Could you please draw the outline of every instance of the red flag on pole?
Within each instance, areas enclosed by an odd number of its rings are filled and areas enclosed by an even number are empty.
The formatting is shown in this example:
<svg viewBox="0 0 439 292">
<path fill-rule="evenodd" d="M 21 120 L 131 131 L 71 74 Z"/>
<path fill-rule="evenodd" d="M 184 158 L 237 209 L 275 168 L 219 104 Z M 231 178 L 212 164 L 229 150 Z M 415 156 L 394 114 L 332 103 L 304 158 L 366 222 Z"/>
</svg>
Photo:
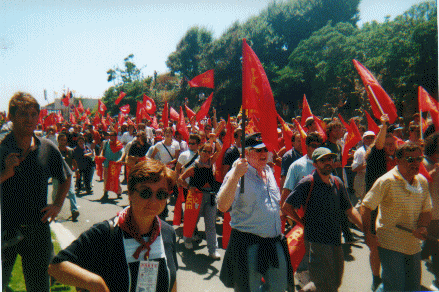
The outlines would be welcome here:
<svg viewBox="0 0 439 292">
<path fill-rule="evenodd" d="M 182 136 L 185 141 L 188 141 L 189 139 L 189 132 L 187 128 L 187 126 L 185 122 L 183 111 L 182 107 L 180 105 L 180 111 L 178 123 L 176 128 L 177 130 Z"/>
<path fill-rule="evenodd" d="M 435 126 L 435 131 L 439 131 L 439 106 L 438 102 L 433 99 L 423 87 L 419 86 L 418 89 L 418 99 L 419 109 L 422 113 L 426 111 L 430 112 L 433 122 Z"/>
<path fill-rule="evenodd" d="M 47 109 L 41 109 L 39 115 L 39 119 L 38 123 L 43 125 L 43 120 L 47 115 L 48 113 Z"/>
<path fill-rule="evenodd" d="M 277 116 L 282 126 L 282 133 L 285 145 L 285 147 L 287 150 L 288 151 L 292 149 L 293 147 L 291 139 L 292 139 L 293 133 L 291 130 L 282 118 L 281 119 L 280 115 Z"/>
<path fill-rule="evenodd" d="M 91 114 L 91 112 L 89 108 L 87 108 L 85 112 L 86 114 L 86 115 L 90 116 Z"/>
<path fill-rule="evenodd" d="M 223 138 L 223 143 L 220 154 L 219 155 L 215 162 L 216 167 L 214 168 L 216 169 L 215 178 L 218 182 L 222 182 L 223 180 L 223 164 L 222 164 L 225 153 L 229 147 L 233 144 L 234 140 L 233 133 L 234 131 L 232 127 L 231 122 L 230 115 L 229 115 L 227 124 L 226 125 L 226 134 Z"/>
<path fill-rule="evenodd" d="M 73 124 L 77 124 L 77 122 L 75 117 L 72 112 L 71 114 L 70 112 L 70 123 Z"/>
<path fill-rule="evenodd" d="M 303 128 L 308 117 L 313 117 L 313 115 L 310 108 L 306 98 L 306 97 L 305 93 L 303 97 L 302 110 L 301 120 L 300 123 Z"/>
<path fill-rule="evenodd" d="M 379 120 L 382 114 L 388 114 L 390 124 L 394 123 L 397 118 L 397 113 L 395 105 L 390 97 L 367 68 L 362 65 L 361 63 L 354 59 L 353 58 L 353 63 L 361 78 L 366 90 L 371 106 L 373 114 Z"/>
<path fill-rule="evenodd" d="M 64 95 L 64 96 L 62 100 L 62 101 L 64 105 L 65 106 L 69 106 L 70 102 L 71 92 L 69 91 L 68 90 L 66 95 Z"/>
<path fill-rule="evenodd" d="M 158 125 L 157 118 L 154 114 L 154 117 L 152 119 L 151 127 L 157 130 L 158 129 Z"/>
<path fill-rule="evenodd" d="M 185 108 L 186 110 L 187 116 L 189 119 L 189 120 L 193 119 L 191 118 L 197 115 L 186 105 L 185 104 Z"/>
<path fill-rule="evenodd" d="M 317 131 L 321 136 L 324 143 L 327 140 L 326 129 L 324 122 L 319 119 L 318 117 L 313 115 L 314 121 L 316 122 L 317 126 Z"/>
<path fill-rule="evenodd" d="M 59 110 L 57 114 L 57 122 L 60 123 L 64 120 L 63 116 L 62 115 L 61 110 Z"/>
<path fill-rule="evenodd" d="M 367 118 L 368 130 L 372 131 L 377 135 L 380 129 L 378 125 L 377 125 L 373 119 L 367 111 L 365 111 L 366 117 Z"/>
<path fill-rule="evenodd" d="M 95 115 L 93 121 L 93 126 L 97 128 L 99 125 L 101 120 L 99 114 L 100 113 L 95 113 Z"/>
<path fill-rule="evenodd" d="M 347 163 L 348 158 L 349 154 L 349 150 L 357 145 L 362 139 L 361 135 L 353 119 L 351 119 L 350 123 L 348 126 L 348 133 L 346 137 L 343 149 L 342 156 L 342 167 L 344 167 Z"/>
<path fill-rule="evenodd" d="M 80 118 L 80 114 L 78 108 L 75 107 L 74 111 L 75 115 L 75 116 L 78 120 Z"/>
<path fill-rule="evenodd" d="M 196 118 L 197 122 L 198 122 L 204 118 L 208 114 L 209 108 L 210 108 L 213 97 L 213 93 L 211 93 L 207 100 L 203 103 L 196 115 Z"/>
<path fill-rule="evenodd" d="M 214 71 L 215 70 L 211 69 L 195 77 L 191 80 L 188 83 L 190 87 L 205 87 L 214 89 Z"/>
<path fill-rule="evenodd" d="M 263 141 L 269 151 L 275 151 L 278 147 L 277 126 L 277 122 L 275 118 L 277 115 L 273 96 L 269 82 L 261 63 L 254 52 L 247 43 L 245 39 L 243 39 L 243 59 L 242 63 L 243 69 L 243 91 L 242 110 L 255 110 L 255 116 L 259 119 L 258 124 Z"/>
<path fill-rule="evenodd" d="M 168 127 L 168 103 L 166 100 L 162 113 L 162 122 L 165 128 Z"/>
<path fill-rule="evenodd" d="M 106 110 L 107 110 L 107 108 L 105 104 L 100 100 L 98 100 L 98 112 L 102 115 L 104 115 Z"/>
<path fill-rule="evenodd" d="M 178 187 L 178 194 L 174 209 L 174 212 L 173 225 L 178 226 L 181 224 L 182 210 L 182 203 L 185 201 L 184 198 L 183 188 L 182 187 Z"/>
<path fill-rule="evenodd" d="M 296 128 L 299 132 L 301 136 L 301 141 L 302 153 L 303 155 L 307 154 L 306 143 L 306 139 L 307 135 L 305 131 L 303 129 L 299 122 L 295 119 L 293 119 L 294 125 L 295 123 Z"/>
<path fill-rule="evenodd" d="M 130 110 L 130 106 L 131 105 L 127 104 L 124 106 L 120 107 L 120 112 L 124 114 L 129 114 Z"/>
<path fill-rule="evenodd" d="M 139 101 L 137 101 L 136 116 L 136 122 L 137 124 L 141 123 L 142 119 L 142 115 L 143 103 L 142 103 Z"/>
<path fill-rule="evenodd" d="M 121 113 L 118 115 L 118 124 L 117 122 L 118 126 L 124 125 L 123 124 L 125 121 L 125 114 Z"/>
<path fill-rule="evenodd" d="M 179 115 L 173 107 L 171 105 L 170 110 L 170 118 L 175 121 L 178 121 L 179 119 Z"/>
<path fill-rule="evenodd" d="M 112 124 L 113 123 L 113 119 L 111 118 L 109 113 L 107 113 L 106 119 L 107 123 L 108 123 Z"/>
<path fill-rule="evenodd" d="M 147 113 L 150 115 L 154 114 L 156 110 L 156 105 L 153 99 L 145 95 L 144 93 L 143 98 L 143 105 L 145 108 Z"/>
<path fill-rule="evenodd" d="M 55 113 L 51 113 L 51 114 L 47 116 L 44 120 L 44 128 L 46 128 L 53 125 L 56 125 L 57 121 L 57 117 Z"/>
<path fill-rule="evenodd" d="M 77 108 L 80 113 L 83 113 L 84 111 L 84 110 L 81 100 L 79 100 L 78 103 L 78 107 Z"/>
<path fill-rule="evenodd" d="M 339 119 L 347 131 L 349 131 L 349 126 L 345 121 L 341 115 L 340 112 L 338 115 Z"/>
<path fill-rule="evenodd" d="M 231 219 L 230 212 L 226 212 L 225 214 L 224 212 L 223 227 L 222 246 L 222 247 L 225 251 L 227 248 L 231 233 L 231 228 L 230 223 Z"/>
<path fill-rule="evenodd" d="M 122 92 L 120 92 L 119 97 L 115 100 L 115 104 L 118 105 L 122 99 L 126 96 L 126 92 L 125 94 L 122 90 Z"/>
</svg>

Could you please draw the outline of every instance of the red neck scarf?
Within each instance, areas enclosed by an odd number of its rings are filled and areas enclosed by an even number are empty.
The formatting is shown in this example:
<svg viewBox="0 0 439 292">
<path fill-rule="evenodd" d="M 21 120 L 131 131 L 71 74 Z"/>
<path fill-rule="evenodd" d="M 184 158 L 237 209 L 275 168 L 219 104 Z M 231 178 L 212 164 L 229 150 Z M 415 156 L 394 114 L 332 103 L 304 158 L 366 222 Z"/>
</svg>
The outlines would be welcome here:
<svg viewBox="0 0 439 292">
<path fill-rule="evenodd" d="M 118 140 L 114 140 L 116 141 L 110 141 L 110 149 L 111 149 L 113 153 L 115 153 L 122 149 L 123 148 L 123 144 Z"/>
<path fill-rule="evenodd" d="M 161 223 L 157 215 L 153 222 L 152 231 L 151 235 L 148 241 L 145 241 L 139 231 L 138 225 L 132 216 L 131 207 L 129 207 L 118 213 L 119 217 L 118 220 L 118 224 L 121 229 L 126 232 L 137 241 L 140 245 L 132 256 L 136 259 L 140 258 L 139 257 L 141 252 L 146 249 L 147 251 L 145 254 L 144 259 L 147 260 L 150 252 L 152 243 L 156 240 L 160 233 L 161 227 Z"/>
</svg>

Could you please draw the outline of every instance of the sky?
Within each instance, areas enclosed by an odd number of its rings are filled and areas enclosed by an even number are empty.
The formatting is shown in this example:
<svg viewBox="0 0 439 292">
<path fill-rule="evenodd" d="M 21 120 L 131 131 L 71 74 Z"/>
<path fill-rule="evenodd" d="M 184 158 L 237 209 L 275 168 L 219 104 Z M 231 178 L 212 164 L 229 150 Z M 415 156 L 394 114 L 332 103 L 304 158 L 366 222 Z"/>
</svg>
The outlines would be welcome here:
<svg viewBox="0 0 439 292">
<path fill-rule="evenodd" d="M 188 29 L 196 25 L 205 27 L 214 32 L 214 38 L 218 38 L 235 21 L 245 22 L 249 17 L 258 15 L 269 4 L 267 0 L 230 0 L 178 1 L 164 0 L 156 1 L 134 0 L 114 1 L 92 0 L 1 0 L 0 5 L 0 111 L 7 111 L 9 99 L 17 90 L 31 93 L 42 106 L 52 102 L 68 88 L 76 95 L 91 98 L 101 98 L 106 89 L 114 84 L 107 82 L 107 71 L 118 66 L 123 67 L 123 59 L 134 53 L 133 62 L 141 68 L 143 76 L 152 76 L 155 69 L 160 74 L 168 71 L 165 62 Z M 374 20 L 383 23 L 385 15 L 390 15 L 392 19 L 401 14 L 413 5 L 423 2 L 422 0 L 362 0 L 359 7 L 361 20 L 357 25 Z M 46 88 L 48 100 L 43 99 Z"/>
</svg>

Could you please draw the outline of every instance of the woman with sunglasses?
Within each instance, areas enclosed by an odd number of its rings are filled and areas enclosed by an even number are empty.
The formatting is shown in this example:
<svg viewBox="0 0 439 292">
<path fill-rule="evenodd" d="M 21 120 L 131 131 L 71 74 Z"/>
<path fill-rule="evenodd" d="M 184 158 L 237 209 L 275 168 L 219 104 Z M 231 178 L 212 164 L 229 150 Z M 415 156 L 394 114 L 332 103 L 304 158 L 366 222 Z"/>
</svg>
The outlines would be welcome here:
<svg viewBox="0 0 439 292">
<path fill-rule="evenodd" d="M 128 194 L 130 205 L 119 213 L 112 219 L 95 225 L 83 233 L 68 247 L 60 252 L 53 260 L 49 267 L 49 274 L 55 278 L 61 283 L 93 291 L 176 291 L 176 273 L 178 266 L 176 255 L 176 237 L 174 229 L 158 217 L 165 207 L 167 199 L 176 182 L 176 174 L 159 161 L 149 159 L 136 164 L 131 171 L 128 178 Z"/>
<path fill-rule="evenodd" d="M 189 193 L 194 192 L 197 190 L 202 192 L 201 206 L 199 208 L 199 217 L 204 213 L 206 239 L 209 255 L 212 259 L 218 260 L 220 257 L 219 253 L 216 251 L 217 247 L 216 231 L 215 227 L 217 208 L 216 195 L 221 185 L 222 184 L 216 181 L 213 173 L 213 165 L 218 157 L 221 150 L 219 144 L 220 143 L 215 143 L 215 153 L 213 153 L 213 146 L 209 143 L 204 143 L 199 149 L 199 156 L 195 161 L 194 165 L 190 167 L 179 177 L 178 181 L 181 186 L 189 189 Z M 192 246 L 190 242 L 185 242 L 185 246 Z M 186 178 L 190 178 L 189 183 L 186 182 Z M 186 240 L 192 240 L 189 236 Z M 184 224 L 187 224 L 186 219 Z"/>
</svg>

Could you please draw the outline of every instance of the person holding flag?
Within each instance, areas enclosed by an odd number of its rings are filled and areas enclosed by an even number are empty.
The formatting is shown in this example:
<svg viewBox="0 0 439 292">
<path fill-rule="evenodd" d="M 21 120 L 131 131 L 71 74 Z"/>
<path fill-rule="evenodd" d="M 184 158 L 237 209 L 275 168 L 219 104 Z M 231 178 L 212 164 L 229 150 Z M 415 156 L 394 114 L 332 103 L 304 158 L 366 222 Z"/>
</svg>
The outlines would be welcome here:
<svg viewBox="0 0 439 292">
<path fill-rule="evenodd" d="M 104 181 L 105 190 L 103 197 L 99 200 L 104 201 L 108 200 L 108 196 L 107 183 L 108 180 L 115 180 L 115 182 L 118 186 L 117 197 L 121 199 L 122 191 L 119 179 L 119 175 L 115 176 L 109 174 L 109 167 L 110 162 L 117 162 L 121 157 L 123 153 L 123 145 L 117 138 L 117 132 L 111 131 L 109 134 L 109 141 L 104 142 L 100 155 L 101 156 L 106 158 L 103 163 Z"/>
</svg>

